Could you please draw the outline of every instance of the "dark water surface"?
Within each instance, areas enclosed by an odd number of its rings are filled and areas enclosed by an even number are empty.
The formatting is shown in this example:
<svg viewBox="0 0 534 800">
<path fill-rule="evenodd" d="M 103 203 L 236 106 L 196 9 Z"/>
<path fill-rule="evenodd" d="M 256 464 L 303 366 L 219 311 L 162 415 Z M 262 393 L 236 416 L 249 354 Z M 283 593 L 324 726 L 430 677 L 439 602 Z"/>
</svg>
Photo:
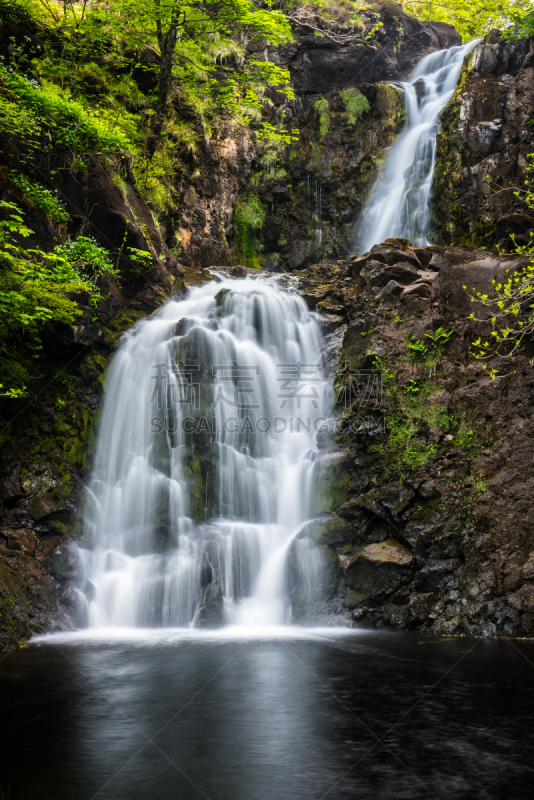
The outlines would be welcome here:
<svg viewBox="0 0 534 800">
<path fill-rule="evenodd" d="M 82 800 L 114 798 L 129 800 L 310 800 L 346 798 L 532 798 L 534 794 L 534 643 L 425 637 L 419 635 L 350 632 L 343 635 L 328 633 L 252 639 L 170 633 L 118 640 L 50 639 L 4 658 L 0 664 L 1 719 L 0 782 L 2 800 Z"/>
</svg>

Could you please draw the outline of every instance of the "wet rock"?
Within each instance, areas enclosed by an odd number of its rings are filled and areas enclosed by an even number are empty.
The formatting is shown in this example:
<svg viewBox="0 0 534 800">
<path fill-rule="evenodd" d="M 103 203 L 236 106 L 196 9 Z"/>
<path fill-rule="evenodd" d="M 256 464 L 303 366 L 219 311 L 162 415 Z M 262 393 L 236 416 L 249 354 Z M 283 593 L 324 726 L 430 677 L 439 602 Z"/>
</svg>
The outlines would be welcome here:
<svg viewBox="0 0 534 800">
<path fill-rule="evenodd" d="M 441 493 L 435 482 L 433 480 L 429 480 L 422 483 L 419 487 L 417 491 L 419 495 L 425 500 L 429 500 L 441 496 Z M 439 429 L 433 429 L 437 434 L 436 438 L 441 438 L 443 435 Z"/>
<path fill-rule="evenodd" d="M 224 622 L 224 617 L 223 594 L 221 586 L 216 582 L 212 582 L 205 589 L 203 598 L 197 621 L 197 625 L 202 628 L 217 628 L 222 626 Z"/>
<path fill-rule="evenodd" d="M 397 523 L 401 523 L 401 515 L 415 496 L 415 493 L 411 487 L 394 484 L 377 488 L 370 491 L 355 500 L 361 508 L 364 508 L 381 518 L 389 522 Z"/>
<path fill-rule="evenodd" d="M 329 515 L 329 516 L 313 520 L 307 523 L 298 533 L 296 538 L 309 538 L 316 543 L 322 545 L 335 546 L 346 544 L 354 539 L 358 532 L 354 528 L 354 523 L 341 518 L 336 515 Z"/>
<path fill-rule="evenodd" d="M 215 296 L 215 301 L 218 307 L 222 307 L 223 304 L 226 297 L 230 292 L 230 289 L 224 288 L 223 287 Z"/>
<path fill-rule="evenodd" d="M 37 537 L 34 532 L 28 529 L 23 528 L 13 531 L 9 531 L 7 535 L 7 547 L 12 550 L 17 550 L 31 555 L 35 554 L 37 543 Z"/>
<path fill-rule="evenodd" d="M 74 542 L 66 540 L 55 545 L 46 557 L 44 561 L 48 572 L 54 579 L 60 583 L 65 583 L 70 580 L 75 580 L 77 576 L 79 567 L 78 560 L 77 548 Z"/>
<path fill-rule="evenodd" d="M 395 540 L 391 539 L 384 542 L 367 545 L 358 552 L 346 567 L 348 584 L 356 595 L 360 603 L 381 595 L 390 595 L 399 589 L 402 584 L 408 581 L 414 561 L 412 554 Z"/>
<path fill-rule="evenodd" d="M 529 61 L 529 40 L 511 42 L 500 37 L 494 41 L 478 43 L 464 64 L 459 81 L 459 87 L 441 116 L 441 130 L 437 138 L 437 158 L 433 188 L 433 224 L 443 243 L 472 244 L 483 241 L 486 246 L 493 246 L 500 242 L 501 248 L 513 250 L 510 234 L 525 234 L 534 226 L 534 222 L 512 189 L 524 181 L 527 154 L 531 149 L 531 136 L 527 126 L 534 110 L 533 77 L 534 71 Z M 491 188 L 499 185 L 498 192 Z"/>
</svg>

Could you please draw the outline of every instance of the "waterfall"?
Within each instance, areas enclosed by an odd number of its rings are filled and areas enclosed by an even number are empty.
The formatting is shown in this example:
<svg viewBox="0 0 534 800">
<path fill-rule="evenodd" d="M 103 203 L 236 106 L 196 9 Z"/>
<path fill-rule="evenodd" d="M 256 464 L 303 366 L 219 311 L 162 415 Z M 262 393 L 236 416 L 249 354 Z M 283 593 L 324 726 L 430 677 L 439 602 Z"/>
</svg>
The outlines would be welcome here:
<svg viewBox="0 0 534 800">
<path fill-rule="evenodd" d="M 91 626 L 163 627 L 284 624 L 291 621 L 291 586 L 297 561 L 305 587 L 317 572 L 322 553 L 309 542 L 294 538 L 308 518 L 316 449 L 315 437 L 330 405 L 330 383 L 323 377 L 321 335 L 316 315 L 309 312 L 303 300 L 270 276 L 235 280 L 220 275 L 216 280 L 190 290 L 185 300 L 168 302 L 159 312 L 128 331 L 110 367 L 98 439 L 95 468 L 89 485 L 83 547 L 80 551 L 82 576 L 90 589 L 85 623 Z"/>
<path fill-rule="evenodd" d="M 480 40 L 474 40 L 466 44 L 435 52 L 423 57 L 409 80 L 395 85 L 404 92 L 406 117 L 405 129 L 392 148 L 386 161 L 383 177 L 379 178 L 372 191 L 366 207 L 363 212 L 358 235 L 361 252 L 366 252 L 375 244 L 382 242 L 389 237 L 403 237 L 418 245 L 429 245 L 430 229 L 430 193 L 436 158 L 436 138 L 440 125 L 439 117 L 455 90 L 464 58 Z"/>
</svg>

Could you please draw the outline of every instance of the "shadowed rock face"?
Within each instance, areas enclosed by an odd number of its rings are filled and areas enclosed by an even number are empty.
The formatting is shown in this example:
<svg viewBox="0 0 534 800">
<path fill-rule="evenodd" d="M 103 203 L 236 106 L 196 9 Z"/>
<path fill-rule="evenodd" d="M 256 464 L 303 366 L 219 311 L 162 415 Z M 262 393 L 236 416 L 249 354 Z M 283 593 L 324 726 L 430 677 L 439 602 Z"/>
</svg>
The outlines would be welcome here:
<svg viewBox="0 0 534 800">
<path fill-rule="evenodd" d="M 316 94 L 353 87 L 363 83 L 376 83 L 387 80 L 403 79 L 410 74 L 419 60 L 430 52 L 461 44 L 461 37 L 453 27 L 444 23 L 422 22 L 401 12 L 399 7 L 394 15 L 382 17 L 383 26 L 378 34 L 370 41 L 340 46 L 312 35 L 300 35 L 293 44 L 269 49 L 269 57 L 279 65 L 290 70 L 292 85 L 298 95 Z M 370 21 L 377 17 L 371 12 L 364 12 L 363 16 Z"/>
<path fill-rule="evenodd" d="M 474 49 L 461 74 L 457 90 L 443 113 L 441 132 L 437 138 L 437 158 L 433 188 L 433 228 L 437 237 L 444 243 L 471 244 L 484 241 L 485 245 L 498 245 L 506 250 L 512 246 L 510 235 L 526 236 L 534 227 L 534 216 L 514 193 L 525 181 L 528 153 L 532 152 L 534 133 L 529 121 L 534 114 L 534 39 L 507 43 L 498 31 L 493 31 Z"/>
</svg>

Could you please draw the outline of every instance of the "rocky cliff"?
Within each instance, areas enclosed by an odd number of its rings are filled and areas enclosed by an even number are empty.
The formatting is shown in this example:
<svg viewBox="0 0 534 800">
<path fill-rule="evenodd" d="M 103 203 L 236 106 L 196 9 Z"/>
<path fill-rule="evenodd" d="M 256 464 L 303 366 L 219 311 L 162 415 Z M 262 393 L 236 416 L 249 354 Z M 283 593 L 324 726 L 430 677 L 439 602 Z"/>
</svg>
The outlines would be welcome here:
<svg viewBox="0 0 534 800">
<path fill-rule="evenodd" d="M 534 107 L 534 42 L 525 40 L 516 42 L 504 40 L 500 32 L 494 30 L 466 59 L 457 90 L 443 113 L 441 131 L 438 137 L 437 160 L 433 190 L 433 222 L 436 238 L 444 243 L 497 245 L 506 250 L 513 249 L 512 235 L 517 237 L 517 243 L 525 244 L 534 225 L 534 219 L 516 192 L 522 188 L 527 177 L 528 155 L 532 150 Z"/>
<path fill-rule="evenodd" d="M 315 265 L 303 271 L 299 286 L 310 305 L 326 313 L 335 371 L 336 420 L 325 429 L 315 511 L 318 518 L 300 533 L 323 546 L 327 568 L 323 600 L 311 613 L 359 625 L 455 634 L 530 634 L 534 632 L 534 538 L 532 532 L 531 462 L 534 456 L 532 417 L 534 370 L 529 358 L 496 358 L 484 368 L 469 355 L 470 343 L 484 331 L 484 325 L 466 321 L 469 303 L 463 284 L 491 293 L 492 281 L 525 266 L 522 256 L 495 256 L 474 248 L 412 247 L 404 240 L 389 240 L 363 256 L 337 265 Z"/>
</svg>

